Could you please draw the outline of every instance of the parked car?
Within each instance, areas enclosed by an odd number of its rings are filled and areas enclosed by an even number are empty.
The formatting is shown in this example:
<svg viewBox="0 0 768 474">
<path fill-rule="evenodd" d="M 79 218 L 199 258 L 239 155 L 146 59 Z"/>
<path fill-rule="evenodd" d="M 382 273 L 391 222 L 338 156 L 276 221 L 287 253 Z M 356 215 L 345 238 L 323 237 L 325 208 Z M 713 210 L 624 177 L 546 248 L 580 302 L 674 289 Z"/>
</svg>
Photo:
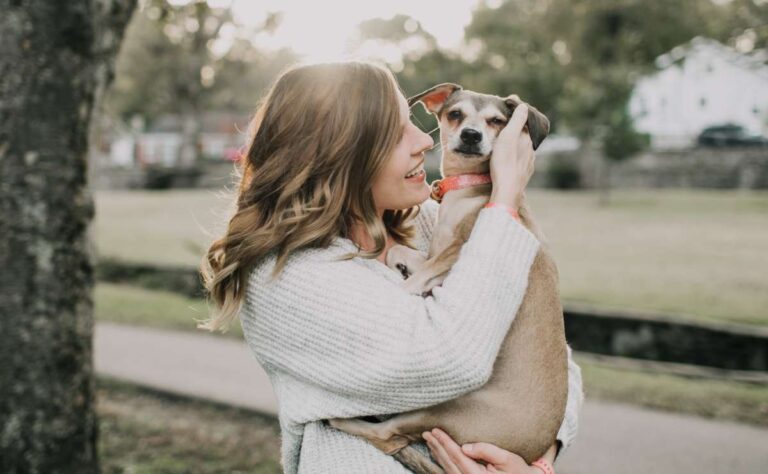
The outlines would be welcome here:
<svg viewBox="0 0 768 474">
<path fill-rule="evenodd" d="M 754 135 L 749 133 L 740 125 L 730 123 L 706 128 L 699 134 L 697 141 L 700 146 L 768 146 L 768 138 L 760 135 Z"/>
</svg>

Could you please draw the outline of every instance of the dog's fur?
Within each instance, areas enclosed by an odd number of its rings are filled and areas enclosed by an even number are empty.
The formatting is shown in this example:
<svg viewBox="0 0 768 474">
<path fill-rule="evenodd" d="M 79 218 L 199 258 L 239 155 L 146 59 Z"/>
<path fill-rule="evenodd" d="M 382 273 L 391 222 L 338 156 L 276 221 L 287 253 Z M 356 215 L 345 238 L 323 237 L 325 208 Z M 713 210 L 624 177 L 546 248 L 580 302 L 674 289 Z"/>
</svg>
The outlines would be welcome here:
<svg viewBox="0 0 768 474">
<path fill-rule="evenodd" d="M 559 295 L 557 268 L 543 244 L 530 269 L 528 287 L 520 309 L 499 351 L 490 381 L 478 390 L 434 406 L 398 415 L 378 424 L 356 419 L 333 419 L 328 422 L 338 429 L 364 437 L 384 452 L 392 455 L 417 473 L 443 472 L 440 468 L 407 444 L 422 440 L 422 433 L 436 427 L 443 429 L 458 443 L 488 442 L 519 455 L 529 464 L 543 455 L 553 443 L 564 416 L 568 385 L 567 357 L 562 308 Z M 515 95 L 504 98 L 464 90 L 458 85 L 445 83 L 438 85 L 410 99 L 410 104 L 420 101 L 439 118 L 443 154 L 440 168 L 443 176 L 471 173 L 488 173 L 493 142 L 521 100 Z M 442 201 L 427 258 L 414 249 L 400 245 L 390 248 L 386 265 L 401 270 L 408 278 L 403 285 L 410 293 L 423 294 L 441 283 L 458 256 L 460 248 L 469 237 L 479 212 L 490 199 L 491 187 L 490 183 L 448 192 Z M 549 123 L 545 116 L 529 105 L 529 115 L 526 125 L 535 149 L 549 132 Z M 524 225 L 543 243 L 543 237 L 533 222 L 528 206 L 524 203 L 519 210 Z"/>
</svg>

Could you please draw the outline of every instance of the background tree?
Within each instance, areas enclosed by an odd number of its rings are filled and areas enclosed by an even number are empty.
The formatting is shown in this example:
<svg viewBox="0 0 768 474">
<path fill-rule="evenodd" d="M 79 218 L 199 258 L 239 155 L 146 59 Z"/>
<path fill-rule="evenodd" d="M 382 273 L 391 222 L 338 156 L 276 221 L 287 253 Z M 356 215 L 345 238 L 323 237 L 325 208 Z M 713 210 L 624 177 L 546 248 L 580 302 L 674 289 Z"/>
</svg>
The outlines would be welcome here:
<svg viewBox="0 0 768 474">
<path fill-rule="evenodd" d="M 645 136 L 635 132 L 626 108 L 635 82 L 640 76 L 653 71 L 655 58 L 696 36 L 705 36 L 728 42 L 737 34 L 743 34 L 745 22 L 735 19 L 732 23 L 743 28 L 724 28 L 718 18 L 735 16 L 733 5 L 713 3 L 709 0 L 669 0 L 661 2 L 634 0 L 508 0 L 495 9 L 483 5 L 475 12 L 472 23 L 467 27 L 467 37 L 482 42 L 478 65 L 473 69 L 486 78 L 485 89 L 499 94 L 513 92 L 535 105 L 551 118 L 554 131 L 577 135 L 586 147 L 602 151 L 601 201 L 607 202 L 611 163 L 633 156 L 646 142 Z"/>
<path fill-rule="evenodd" d="M 223 110 L 247 113 L 254 110 L 258 99 L 279 71 L 295 60 L 296 56 L 290 50 L 268 54 L 261 53 L 251 43 L 250 38 L 258 32 L 273 29 L 280 22 L 277 15 L 269 15 L 264 23 L 256 29 L 247 28 L 234 21 L 229 10 L 225 8 L 212 8 L 203 0 L 194 0 L 185 4 L 171 4 L 164 0 L 146 0 L 144 7 L 139 11 L 126 32 L 124 47 L 117 60 L 117 79 L 108 92 L 105 102 L 105 111 L 126 121 L 137 115 L 149 122 L 165 113 L 180 116 L 182 125 L 182 145 L 178 162 L 183 165 L 194 165 L 198 158 L 198 145 L 204 111 Z"/>
<path fill-rule="evenodd" d="M 611 186 L 610 181 L 612 164 L 620 162 L 630 158 L 647 147 L 650 142 L 649 134 L 638 133 L 635 129 L 626 104 L 625 106 L 616 110 L 613 116 L 609 118 L 607 125 L 604 129 L 604 135 L 601 140 L 603 147 L 603 174 L 600 185 L 601 191 L 600 203 L 606 206 L 609 202 L 610 190 Z"/>
<path fill-rule="evenodd" d="M 0 472 L 63 472 L 94 473 L 99 471 L 96 448 L 97 426 L 93 406 L 92 330 L 93 326 L 92 301 L 93 267 L 87 248 L 86 230 L 93 214 L 93 204 L 86 185 L 87 132 L 93 104 L 111 78 L 112 63 L 126 25 L 134 8 L 134 0 L 73 0 L 65 2 L 0 0 L 0 103 L 0 309 L 0 459 Z"/>
</svg>

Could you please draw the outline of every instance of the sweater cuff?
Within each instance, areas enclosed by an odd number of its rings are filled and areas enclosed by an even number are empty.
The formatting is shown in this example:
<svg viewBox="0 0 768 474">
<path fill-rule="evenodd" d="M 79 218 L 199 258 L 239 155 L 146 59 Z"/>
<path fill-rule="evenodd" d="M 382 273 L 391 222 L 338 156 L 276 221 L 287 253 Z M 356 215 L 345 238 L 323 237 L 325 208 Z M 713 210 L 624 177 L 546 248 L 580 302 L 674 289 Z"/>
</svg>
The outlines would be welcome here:
<svg viewBox="0 0 768 474">
<path fill-rule="evenodd" d="M 556 435 L 556 439 L 560 444 L 559 449 L 556 455 L 556 459 L 561 456 L 568 446 L 568 434 L 564 431 L 565 423 L 560 429 Z"/>
<path fill-rule="evenodd" d="M 575 436 L 576 428 L 571 424 L 571 420 L 566 417 L 566 418 L 559 429 L 555 439 L 560 442 L 561 446 L 557 454 L 556 458 L 560 458 L 562 455 L 572 443 Z"/>
</svg>

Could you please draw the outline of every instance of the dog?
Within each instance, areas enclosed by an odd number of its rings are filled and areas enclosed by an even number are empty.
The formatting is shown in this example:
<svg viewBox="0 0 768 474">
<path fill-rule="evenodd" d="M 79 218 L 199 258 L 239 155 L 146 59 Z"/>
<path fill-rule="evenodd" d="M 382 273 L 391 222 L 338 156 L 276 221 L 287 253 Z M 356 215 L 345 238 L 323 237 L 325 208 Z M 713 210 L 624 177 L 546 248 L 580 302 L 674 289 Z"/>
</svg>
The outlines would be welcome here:
<svg viewBox="0 0 768 474">
<path fill-rule="evenodd" d="M 416 449 L 407 445 L 414 441 L 421 441 L 423 432 L 439 426 L 458 443 L 488 442 L 519 455 L 529 464 L 542 456 L 554 442 L 564 417 L 568 386 L 567 352 L 562 308 L 559 294 L 557 269 L 524 198 L 519 211 L 522 223 L 543 243 L 529 271 L 529 283 L 522 303 L 495 361 L 491 379 L 480 389 L 434 406 L 400 414 L 380 422 L 371 422 L 360 419 L 330 419 L 327 423 L 343 431 L 361 436 L 417 473 L 442 473 L 442 469 Z M 443 178 L 432 183 L 432 198 L 442 202 L 426 259 L 418 250 L 401 245 L 393 246 L 388 252 L 386 264 L 405 276 L 404 288 L 411 293 L 424 295 L 442 283 L 459 254 L 459 250 L 469 237 L 478 214 L 491 197 L 490 158 L 495 140 L 521 101 L 515 94 L 507 97 L 476 93 L 451 83 L 443 82 L 409 99 L 409 106 L 421 101 L 426 109 L 438 117 L 443 154 L 440 167 Z M 540 112 L 530 105 L 526 127 L 536 150 L 549 131 L 549 120 Z"/>
</svg>

